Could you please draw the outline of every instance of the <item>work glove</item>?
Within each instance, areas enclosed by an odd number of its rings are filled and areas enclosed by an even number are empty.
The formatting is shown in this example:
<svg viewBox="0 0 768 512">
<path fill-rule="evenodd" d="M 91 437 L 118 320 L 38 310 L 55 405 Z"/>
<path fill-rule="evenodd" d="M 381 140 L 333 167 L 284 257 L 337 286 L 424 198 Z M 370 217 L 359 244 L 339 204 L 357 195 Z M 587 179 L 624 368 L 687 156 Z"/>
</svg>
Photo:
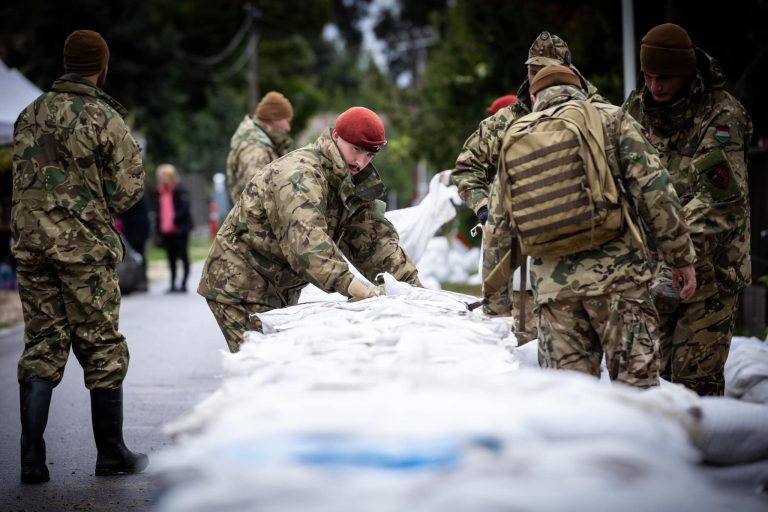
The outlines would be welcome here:
<svg viewBox="0 0 768 512">
<path fill-rule="evenodd" d="M 666 277 L 658 277 L 652 284 L 650 288 L 650 293 L 658 313 L 663 314 L 670 314 L 674 313 L 678 306 L 680 301 L 680 288 L 675 285 L 672 280 Z"/>
<path fill-rule="evenodd" d="M 382 288 L 370 285 L 367 284 L 357 278 L 353 278 L 348 287 L 347 293 L 350 301 L 356 301 L 379 296 L 383 294 Z"/>
<path fill-rule="evenodd" d="M 487 206 L 483 206 L 477 211 L 477 215 L 478 221 L 483 227 L 486 223 L 488 218 L 488 210 Z"/>
</svg>

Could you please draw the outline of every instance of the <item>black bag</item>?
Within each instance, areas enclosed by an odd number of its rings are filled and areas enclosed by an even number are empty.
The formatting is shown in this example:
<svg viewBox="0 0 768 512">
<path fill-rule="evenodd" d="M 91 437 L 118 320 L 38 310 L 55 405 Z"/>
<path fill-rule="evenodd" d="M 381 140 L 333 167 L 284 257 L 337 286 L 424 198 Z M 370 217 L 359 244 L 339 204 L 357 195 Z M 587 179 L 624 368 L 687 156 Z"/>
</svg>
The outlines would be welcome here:
<svg viewBox="0 0 768 512">
<path fill-rule="evenodd" d="M 134 250 L 121 233 L 122 240 L 125 247 L 125 256 L 122 262 L 117 266 L 117 270 L 120 290 L 122 294 L 129 294 L 135 291 L 146 291 L 146 276 L 144 263 L 141 255 L 135 250 Z"/>
</svg>

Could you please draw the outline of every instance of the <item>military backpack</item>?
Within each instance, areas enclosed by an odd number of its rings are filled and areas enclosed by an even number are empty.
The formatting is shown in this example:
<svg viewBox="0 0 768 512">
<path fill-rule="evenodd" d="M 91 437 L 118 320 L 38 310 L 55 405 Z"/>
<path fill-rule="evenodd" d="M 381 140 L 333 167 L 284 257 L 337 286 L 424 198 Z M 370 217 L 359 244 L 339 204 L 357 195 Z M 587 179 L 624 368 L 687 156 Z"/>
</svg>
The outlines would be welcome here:
<svg viewBox="0 0 768 512">
<path fill-rule="evenodd" d="M 507 129 L 503 137 L 499 174 L 505 208 L 509 215 L 513 234 L 517 239 L 522 253 L 533 256 L 563 256 L 595 248 L 621 235 L 625 228 L 621 191 L 612 173 L 607 157 L 604 131 L 600 116 L 595 107 L 587 101 L 570 101 L 542 111 L 532 113 L 520 118 Z"/>
</svg>

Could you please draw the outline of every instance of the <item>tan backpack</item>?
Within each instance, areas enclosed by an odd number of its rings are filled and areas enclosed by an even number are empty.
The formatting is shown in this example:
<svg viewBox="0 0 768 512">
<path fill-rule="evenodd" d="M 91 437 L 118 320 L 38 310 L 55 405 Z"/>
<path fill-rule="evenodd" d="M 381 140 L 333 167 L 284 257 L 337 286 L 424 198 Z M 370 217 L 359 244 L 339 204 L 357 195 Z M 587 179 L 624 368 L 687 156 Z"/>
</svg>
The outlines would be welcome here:
<svg viewBox="0 0 768 512">
<path fill-rule="evenodd" d="M 596 248 L 621 235 L 625 228 L 620 190 L 612 173 L 606 155 L 603 125 L 595 107 L 587 101 L 571 101 L 539 112 L 535 112 L 520 118 L 507 129 L 503 137 L 499 174 L 504 206 L 509 215 L 513 234 L 518 240 L 522 254 L 534 256 L 562 256 Z"/>
</svg>

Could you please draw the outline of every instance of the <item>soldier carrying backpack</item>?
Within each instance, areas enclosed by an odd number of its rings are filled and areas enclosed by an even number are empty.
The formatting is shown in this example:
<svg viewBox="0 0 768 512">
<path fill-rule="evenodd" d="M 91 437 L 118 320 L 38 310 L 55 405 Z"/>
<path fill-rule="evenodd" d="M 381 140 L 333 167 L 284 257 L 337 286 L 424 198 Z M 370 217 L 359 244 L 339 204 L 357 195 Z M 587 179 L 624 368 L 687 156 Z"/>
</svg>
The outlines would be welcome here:
<svg viewBox="0 0 768 512">
<path fill-rule="evenodd" d="M 568 67 L 556 65 L 543 68 L 532 81 L 530 90 L 534 106 L 532 113 L 515 121 L 504 133 L 501 158 L 495 184 L 496 198 L 510 217 L 513 254 L 500 264 L 499 274 L 506 274 L 527 255 L 532 256 L 531 276 L 539 323 L 539 362 L 542 367 L 576 370 L 599 377 L 603 353 L 611 380 L 644 388 L 659 384 L 658 317 L 647 288 L 653 276 L 634 220 L 639 217 L 663 260 L 674 269 L 674 281 L 682 283 L 681 298 L 689 297 L 695 291 L 696 281 L 692 265 L 694 253 L 687 226 L 680 218 L 680 203 L 655 149 L 650 145 L 640 125 L 618 107 L 598 100 L 588 100 L 575 73 Z M 492 293 L 493 286 L 486 280 L 484 294 Z"/>
</svg>

